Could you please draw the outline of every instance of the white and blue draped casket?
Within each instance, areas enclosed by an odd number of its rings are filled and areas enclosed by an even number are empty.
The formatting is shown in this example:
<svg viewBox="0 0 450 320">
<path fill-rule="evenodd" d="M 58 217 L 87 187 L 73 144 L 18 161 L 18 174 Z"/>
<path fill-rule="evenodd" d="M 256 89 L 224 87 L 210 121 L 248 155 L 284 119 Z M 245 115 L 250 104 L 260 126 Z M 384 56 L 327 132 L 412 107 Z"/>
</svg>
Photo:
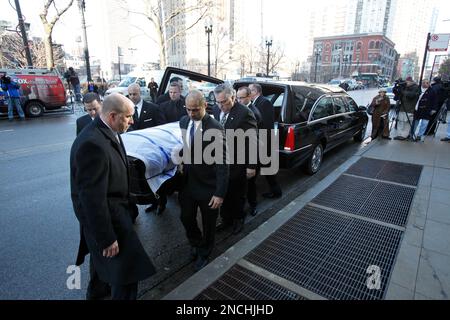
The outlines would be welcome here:
<svg viewBox="0 0 450 320">
<path fill-rule="evenodd" d="M 181 150 L 183 145 L 181 132 L 178 121 L 151 128 L 129 132 L 121 135 L 128 156 L 141 160 L 145 166 L 145 178 L 152 192 L 156 193 L 160 186 L 169 179 L 175 176 L 177 167 L 172 160 L 172 155 Z"/>
</svg>

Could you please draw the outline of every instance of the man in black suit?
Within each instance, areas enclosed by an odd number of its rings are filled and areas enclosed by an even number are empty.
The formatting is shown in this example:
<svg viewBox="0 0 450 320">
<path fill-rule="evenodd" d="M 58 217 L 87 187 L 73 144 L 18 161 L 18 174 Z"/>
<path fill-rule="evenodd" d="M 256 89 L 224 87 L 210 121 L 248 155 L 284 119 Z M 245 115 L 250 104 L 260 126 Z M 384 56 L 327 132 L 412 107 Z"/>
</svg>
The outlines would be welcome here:
<svg viewBox="0 0 450 320">
<path fill-rule="evenodd" d="M 262 116 L 262 120 L 263 126 L 258 129 L 273 130 L 274 128 L 274 108 L 271 102 L 262 95 L 262 88 L 260 84 L 254 83 L 249 86 L 253 103 L 260 112 Z M 282 192 L 281 188 L 276 179 L 276 175 L 265 175 L 266 179 L 270 189 L 270 192 L 261 194 L 263 197 L 272 199 L 275 198 L 279 198 L 282 196 Z M 270 131 L 268 131 L 267 137 L 267 141 L 264 141 L 267 146 L 271 146 Z M 268 150 L 270 153 L 270 148 Z"/>
<path fill-rule="evenodd" d="M 224 226 L 233 225 L 233 234 L 238 234 L 243 228 L 245 216 L 244 210 L 247 190 L 247 179 L 253 178 L 256 174 L 257 138 L 257 123 L 253 112 L 248 108 L 240 104 L 236 100 L 236 91 L 230 86 L 226 84 L 221 84 L 216 87 L 214 91 L 215 97 L 217 104 L 213 110 L 213 115 L 224 127 L 227 133 L 227 144 L 230 154 L 230 175 L 228 191 L 221 212 L 222 222 Z M 240 140 L 233 136 L 239 129 L 250 136 L 249 140 Z M 254 148 L 254 164 L 250 163 L 250 146 Z"/>
<path fill-rule="evenodd" d="M 170 101 L 170 95 L 168 90 L 166 93 L 158 97 L 156 101 L 156 104 L 160 105 L 163 103 Z M 183 81 L 181 78 L 177 77 L 173 77 L 169 82 L 169 86 L 173 83 L 178 83 L 181 89 L 181 92 L 183 92 Z"/>
<path fill-rule="evenodd" d="M 85 127 L 91 123 L 99 113 L 101 109 L 101 99 L 97 93 L 90 92 L 85 94 L 83 98 L 83 102 L 85 110 L 88 114 L 81 117 L 76 120 L 76 135 L 78 135 L 83 129 Z"/>
<path fill-rule="evenodd" d="M 214 247 L 216 223 L 219 211 L 227 190 L 229 171 L 226 161 L 226 147 L 225 134 L 221 125 L 212 117 L 206 113 L 207 102 L 201 92 L 194 90 L 186 97 L 186 108 L 188 112 L 188 116 L 183 117 L 180 121 L 184 145 L 183 152 L 183 188 L 180 194 L 181 212 L 181 219 L 191 246 L 191 254 L 196 261 L 194 268 L 198 271 L 208 263 L 208 258 Z M 222 150 L 221 155 L 218 153 L 214 154 L 214 161 L 208 164 L 203 157 L 203 152 L 213 143 L 217 143 Z M 196 216 L 199 207 L 202 217 L 202 232 L 198 226 Z M 207 141 L 203 139 L 204 134 L 214 133 L 214 141 Z"/>
<path fill-rule="evenodd" d="M 83 129 L 93 122 L 93 121 L 100 112 L 102 107 L 100 97 L 95 93 L 89 92 L 83 96 L 83 101 L 87 114 L 77 119 L 76 124 L 76 131 L 77 137 Z M 86 300 L 97 300 L 102 299 L 110 295 L 111 291 L 110 286 L 106 283 L 100 280 L 98 274 L 95 270 L 93 259 L 90 259 L 89 268 L 90 278 L 86 294 Z M 87 251 L 85 242 L 83 240 L 82 244 Z"/>
<path fill-rule="evenodd" d="M 128 87 L 128 97 L 134 104 L 133 125 L 131 125 L 129 131 L 139 130 L 154 127 L 162 124 L 163 120 L 160 112 L 157 105 L 153 103 L 145 101 L 141 97 L 140 86 L 137 84 L 133 84 Z"/>
<path fill-rule="evenodd" d="M 156 98 L 159 85 L 155 82 L 153 77 L 152 77 L 148 85 L 148 89 L 150 90 L 150 94 L 152 101 L 152 102 L 156 102 Z"/>
<path fill-rule="evenodd" d="M 183 117 L 187 115 L 185 104 L 185 98 L 181 94 L 181 88 L 177 81 L 170 84 L 169 91 L 170 101 L 162 103 L 159 107 L 162 117 L 163 123 L 169 123 L 178 121 Z"/>
<path fill-rule="evenodd" d="M 237 101 L 251 110 L 255 116 L 257 121 L 257 125 L 258 129 L 263 127 L 262 116 L 259 110 L 252 104 L 251 97 L 251 92 L 249 87 L 239 87 L 237 94 Z M 248 180 L 247 193 L 247 199 L 249 206 L 249 214 L 253 216 L 257 215 L 257 194 L 256 181 L 258 174 L 258 169 L 256 175 Z"/>
<path fill-rule="evenodd" d="M 84 257 L 88 252 L 101 281 L 111 284 L 111 299 L 124 300 L 136 300 L 138 281 L 145 279 L 155 273 L 154 267 L 146 253 L 133 228 L 130 212 L 128 165 L 125 150 L 119 134 L 126 132 L 128 128 L 133 122 L 134 107 L 131 101 L 120 94 L 112 94 L 105 99 L 100 115 L 80 133 L 72 145 L 70 159 L 71 196 L 75 214 L 80 224 L 81 239 L 76 264 L 80 265 L 84 261 Z"/>
</svg>

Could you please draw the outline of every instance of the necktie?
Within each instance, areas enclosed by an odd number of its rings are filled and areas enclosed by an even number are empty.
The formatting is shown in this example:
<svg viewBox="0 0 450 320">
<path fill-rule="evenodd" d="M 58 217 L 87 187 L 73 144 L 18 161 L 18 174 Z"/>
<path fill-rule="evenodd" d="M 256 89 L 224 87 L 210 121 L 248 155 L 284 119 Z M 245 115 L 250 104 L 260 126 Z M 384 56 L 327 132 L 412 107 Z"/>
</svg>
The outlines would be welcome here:
<svg viewBox="0 0 450 320">
<path fill-rule="evenodd" d="M 192 122 L 190 130 L 190 145 L 191 149 L 194 143 L 195 131 L 195 124 L 196 123 Z"/>
<path fill-rule="evenodd" d="M 225 126 L 225 122 L 226 124 L 228 114 L 224 114 L 220 122 L 221 125 L 224 126 Z"/>
<path fill-rule="evenodd" d="M 139 107 L 135 106 L 135 111 L 133 117 L 134 124 L 137 125 L 139 119 L 138 116 L 138 108 Z"/>
</svg>

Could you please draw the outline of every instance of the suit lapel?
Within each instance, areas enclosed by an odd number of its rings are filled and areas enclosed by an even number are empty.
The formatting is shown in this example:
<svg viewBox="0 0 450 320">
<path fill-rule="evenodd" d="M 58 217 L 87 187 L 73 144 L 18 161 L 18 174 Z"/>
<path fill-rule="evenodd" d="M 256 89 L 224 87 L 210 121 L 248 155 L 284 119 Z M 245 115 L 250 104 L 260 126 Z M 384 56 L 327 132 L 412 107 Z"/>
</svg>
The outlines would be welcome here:
<svg viewBox="0 0 450 320">
<path fill-rule="evenodd" d="M 121 158 L 124 163 L 125 167 L 127 167 L 127 163 L 125 151 L 123 147 L 121 145 L 123 144 L 119 134 L 119 140 L 122 142 L 120 146 L 119 142 L 116 138 L 113 133 L 103 122 L 98 116 L 94 121 L 96 122 L 97 127 L 103 134 L 107 138 L 112 141 L 111 142 L 113 147 L 119 154 Z"/>
</svg>

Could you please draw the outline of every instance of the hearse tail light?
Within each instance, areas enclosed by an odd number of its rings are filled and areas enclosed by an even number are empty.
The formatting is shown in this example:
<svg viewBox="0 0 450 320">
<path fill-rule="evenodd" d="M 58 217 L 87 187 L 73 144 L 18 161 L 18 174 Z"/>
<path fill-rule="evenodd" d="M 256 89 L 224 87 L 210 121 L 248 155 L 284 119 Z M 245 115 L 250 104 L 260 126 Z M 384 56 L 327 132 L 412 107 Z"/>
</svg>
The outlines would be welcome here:
<svg viewBox="0 0 450 320">
<path fill-rule="evenodd" d="M 292 126 L 288 128 L 288 131 L 285 143 L 284 150 L 287 151 L 294 151 L 295 145 L 294 126 L 293 128 Z"/>
</svg>

